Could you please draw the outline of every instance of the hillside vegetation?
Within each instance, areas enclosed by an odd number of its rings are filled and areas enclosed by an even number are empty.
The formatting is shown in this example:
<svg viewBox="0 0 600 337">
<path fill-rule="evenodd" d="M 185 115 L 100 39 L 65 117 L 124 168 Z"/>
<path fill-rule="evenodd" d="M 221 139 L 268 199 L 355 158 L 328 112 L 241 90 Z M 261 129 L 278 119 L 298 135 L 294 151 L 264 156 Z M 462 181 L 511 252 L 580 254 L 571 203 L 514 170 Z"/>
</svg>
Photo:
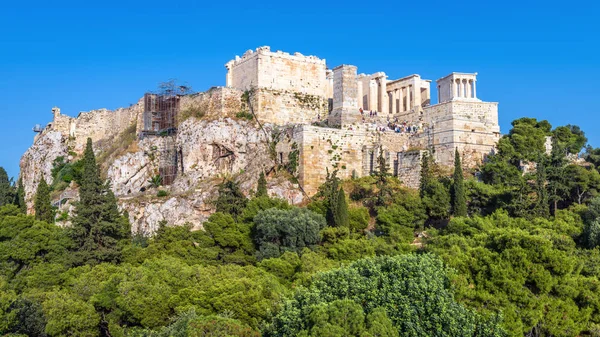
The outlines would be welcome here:
<svg viewBox="0 0 600 337">
<path fill-rule="evenodd" d="M 234 180 L 223 181 L 215 205 L 217 210 L 199 231 L 191 231 L 191 226 L 171 226 L 164 222 L 152 237 L 132 233 L 126 217 L 120 213 L 110 187 L 102 180 L 90 141 L 82 159 L 59 176 L 78 181 L 81 196 L 68 229 L 54 225 L 50 195 L 54 186 L 42 186 L 36 200 L 36 216 L 25 216 L 22 184 L 13 182 L 0 168 L 0 333 L 9 336 L 365 336 L 600 336 L 600 175 L 596 168 L 600 163 L 600 149 L 586 148 L 587 138 L 577 126 L 552 127 L 548 122 L 525 118 L 513 122 L 511 131 L 500 140 L 497 152 L 475 171 L 462 170 L 460 153 L 456 153 L 454 172 L 450 176 L 428 156 L 423 157 L 420 190 L 407 189 L 389 173 L 389 165 L 381 155 L 372 176 L 341 182 L 333 168 L 328 169 L 328 179 L 306 207 L 297 207 L 266 196 L 266 180 L 261 176 L 256 194 L 245 197 Z M 552 138 L 552 150 L 545 147 L 548 136 Z"/>
</svg>

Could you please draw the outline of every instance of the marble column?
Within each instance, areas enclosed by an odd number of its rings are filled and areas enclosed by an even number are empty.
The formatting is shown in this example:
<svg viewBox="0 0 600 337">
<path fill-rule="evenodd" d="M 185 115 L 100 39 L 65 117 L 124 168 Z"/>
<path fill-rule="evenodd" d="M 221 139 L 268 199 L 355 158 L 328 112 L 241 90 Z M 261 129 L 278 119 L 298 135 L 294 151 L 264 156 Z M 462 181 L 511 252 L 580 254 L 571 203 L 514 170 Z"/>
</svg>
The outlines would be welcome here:
<svg viewBox="0 0 600 337">
<path fill-rule="evenodd" d="M 378 111 L 383 113 L 387 113 L 388 111 L 387 96 L 386 79 L 386 75 L 379 77 L 379 107 Z"/>
<path fill-rule="evenodd" d="M 465 79 L 465 96 L 466 98 L 470 98 L 470 91 L 471 93 L 470 85 L 470 81 L 469 79 Z"/>
<path fill-rule="evenodd" d="M 477 98 L 476 93 L 476 81 L 474 78 L 473 83 L 473 98 Z"/>
<path fill-rule="evenodd" d="M 413 83 L 413 106 L 416 107 L 420 107 L 422 103 L 421 90 L 421 85 L 420 81 L 421 80 L 415 79 Z"/>
<path fill-rule="evenodd" d="M 396 113 L 397 101 L 397 89 L 396 89 L 391 92 L 392 105 L 391 103 L 391 113 Z"/>
<path fill-rule="evenodd" d="M 451 97 L 453 98 L 458 96 L 457 83 L 456 79 L 453 79 L 452 82 L 452 93 Z"/>
</svg>

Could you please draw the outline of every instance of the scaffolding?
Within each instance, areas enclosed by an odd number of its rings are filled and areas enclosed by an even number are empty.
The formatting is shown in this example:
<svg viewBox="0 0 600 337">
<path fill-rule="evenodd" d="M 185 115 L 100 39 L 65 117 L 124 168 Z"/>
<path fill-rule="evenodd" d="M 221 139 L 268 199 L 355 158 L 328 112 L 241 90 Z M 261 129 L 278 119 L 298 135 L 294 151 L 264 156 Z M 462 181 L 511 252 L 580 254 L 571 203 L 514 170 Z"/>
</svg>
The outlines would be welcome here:
<svg viewBox="0 0 600 337">
<path fill-rule="evenodd" d="M 176 85 L 175 80 L 160 84 L 158 93 L 145 93 L 144 98 L 143 129 L 139 136 L 142 138 L 149 136 L 161 137 L 159 148 L 159 174 L 162 180 L 162 185 L 171 185 L 174 181 L 179 171 L 183 172 L 182 149 L 177 147 L 176 139 L 177 129 L 177 121 L 180 110 L 181 98 L 185 95 L 191 93 L 191 88 L 183 85 Z"/>
<path fill-rule="evenodd" d="M 168 135 L 176 133 L 176 123 L 180 107 L 181 95 L 160 94 L 146 93 L 144 96 L 144 125 L 143 132 L 147 135 L 169 134 Z"/>
<path fill-rule="evenodd" d="M 161 145 L 159 149 L 159 174 L 161 177 L 163 185 L 171 185 L 177 176 L 180 166 L 183 171 L 182 149 L 177 147 L 175 137 L 174 135 L 169 135 L 167 136 L 163 136 Z"/>
</svg>

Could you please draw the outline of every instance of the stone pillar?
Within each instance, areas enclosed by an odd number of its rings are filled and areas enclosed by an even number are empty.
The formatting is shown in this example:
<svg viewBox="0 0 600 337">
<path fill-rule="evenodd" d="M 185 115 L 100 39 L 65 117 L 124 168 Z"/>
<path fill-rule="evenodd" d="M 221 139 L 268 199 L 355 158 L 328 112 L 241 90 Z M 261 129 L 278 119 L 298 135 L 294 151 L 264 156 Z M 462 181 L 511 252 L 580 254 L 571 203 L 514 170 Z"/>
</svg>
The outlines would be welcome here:
<svg viewBox="0 0 600 337">
<path fill-rule="evenodd" d="M 472 81 L 468 79 L 466 82 L 467 86 L 467 98 L 472 98 L 472 91 L 471 84 L 472 86 Z"/>
<path fill-rule="evenodd" d="M 455 79 L 453 79 L 452 82 L 452 93 L 451 97 L 453 98 L 458 96 L 457 80 Z"/>
<path fill-rule="evenodd" d="M 384 113 L 388 113 L 387 100 L 386 76 L 384 75 L 378 78 L 379 86 L 379 96 L 378 100 L 379 102 L 378 107 L 378 112 Z"/>
<path fill-rule="evenodd" d="M 342 65 L 333 69 L 334 86 L 333 101 L 333 109 L 328 118 L 329 125 L 334 126 L 341 126 L 352 122 L 358 118 L 357 83 L 356 79 L 357 75 L 357 67 L 350 65 Z"/>
<path fill-rule="evenodd" d="M 413 91 L 414 89 L 413 98 L 413 105 L 418 108 L 421 107 L 422 102 L 421 93 L 421 83 L 420 79 L 415 79 L 413 83 Z"/>
<path fill-rule="evenodd" d="M 394 89 L 391 93 L 392 96 L 391 113 L 396 113 L 397 111 L 397 94 L 398 90 L 396 89 Z"/>
<path fill-rule="evenodd" d="M 476 93 L 476 81 L 474 78 L 473 83 L 473 98 L 477 99 L 475 98 L 477 98 Z"/>
<path fill-rule="evenodd" d="M 357 97 L 358 107 L 363 109 L 365 108 L 363 104 L 363 84 L 361 80 L 357 80 Z"/>
<path fill-rule="evenodd" d="M 464 90 L 462 78 L 459 78 L 458 81 L 458 85 L 459 93 L 458 97 L 462 98 L 464 94 Z"/>
<path fill-rule="evenodd" d="M 368 106 L 368 110 L 377 110 L 378 102 L 377 98 L 378 94 L 377 91 L 378 87 L 376 81 L 372 79 L 369 81 L 369 85 Z"/>
</svg>

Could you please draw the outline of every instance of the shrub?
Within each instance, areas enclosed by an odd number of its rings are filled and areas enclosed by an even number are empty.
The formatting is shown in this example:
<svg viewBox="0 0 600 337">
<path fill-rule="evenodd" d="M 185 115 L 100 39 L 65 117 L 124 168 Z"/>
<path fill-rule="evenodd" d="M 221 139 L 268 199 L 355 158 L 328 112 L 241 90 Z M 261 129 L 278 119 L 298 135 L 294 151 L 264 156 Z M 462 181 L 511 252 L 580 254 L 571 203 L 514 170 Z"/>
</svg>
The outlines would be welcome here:
<svg viewBox="0 0 600 337">
<path fill-rule="evenodd" d="M 165 197 L 169 195 L 169 193 L 167 191 L 163 190 L 159 190 L 157 193 L 157 197 Z"/>
<path fill-rule="evenodd" d="M 245 119 L 250 121 L 254 119 L 253 114 L 245 111 L 241 111 L 237 113 L 236 114 L 236 118 L 241 119 Z"/>
</svg>

